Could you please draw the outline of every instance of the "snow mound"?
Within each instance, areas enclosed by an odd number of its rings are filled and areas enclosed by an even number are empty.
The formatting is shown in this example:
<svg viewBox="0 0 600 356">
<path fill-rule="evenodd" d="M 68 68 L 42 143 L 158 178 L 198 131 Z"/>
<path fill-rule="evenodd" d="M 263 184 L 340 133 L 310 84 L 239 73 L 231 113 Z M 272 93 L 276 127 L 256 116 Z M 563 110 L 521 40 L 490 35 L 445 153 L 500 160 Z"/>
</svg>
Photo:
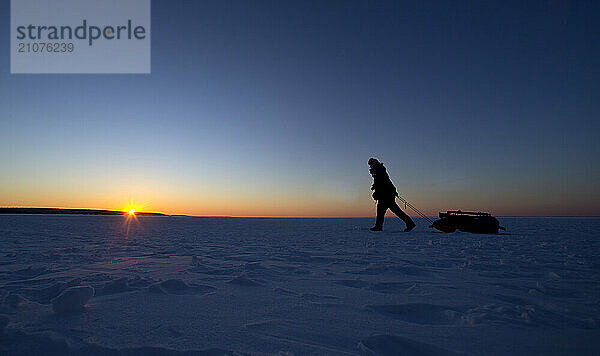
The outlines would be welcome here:
<svg viewBox="0 0 600 356">
<path fill-rule="evenodd" d="M 51 303 L 52 298 L 55 298 L 68 288 L 78 286 L 81 284 L 82 280 L 78 277 L 67 282 L 57 282 L 47 287 L 39 289 L 35 289 L 28 292 L 28 294 L 24 294 L 31 300 L 35 301 L 39 303 L 46 304 Z"/>
<path fill-rule="evenodd" d="M 89 286 L 77 286 L 68 288 L 62 292 L 59 296 L 51 300 L 53 310 L 58 313 L 65 313 L 74 312 L 79 310 L 83 308 L 88 301 L 93 297 L 95 292 L 93 287 Z"/>
<path fill-rule="evenodd" d="M 170 279 L 160 283 L 161 287 L 166 290 L 170 292 L 175 292 L 185 290 L 189 288 L 189 287 L 185 282 L 180 279 Z"/>
<path fill-rule="evenodd" d="M 125 277 L 117 279 L 105 283 L 105 284 L 102 290 L 101 291 L 101 295 L 105 295 L 121 293 L 131 290 L 130 286 L 128 284 L 128 279 Z"/>
<path fill-rule="evenodd" d="M 175 294 L 180 293 L 187 290 L 189 287 L 183 280 L 179 279 L 171 279 L 156 283 L 150 286 L 149 289 L 151 292 L 165 294 Z"/>
</svg>

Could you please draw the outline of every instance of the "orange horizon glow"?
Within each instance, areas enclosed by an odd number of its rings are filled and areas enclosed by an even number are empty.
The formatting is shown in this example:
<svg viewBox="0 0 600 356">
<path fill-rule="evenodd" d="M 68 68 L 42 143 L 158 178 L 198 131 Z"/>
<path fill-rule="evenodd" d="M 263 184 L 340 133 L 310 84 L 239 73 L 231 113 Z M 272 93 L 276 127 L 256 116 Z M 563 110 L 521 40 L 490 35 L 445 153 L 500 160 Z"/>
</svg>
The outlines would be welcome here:
<svg viewBox="0 0 600 356">
<path fill-rule="evenodd" d="M 210 179 L 195 181 L 179 176 L 167 177 L 153 171 L 145 175 L 107 176 L 102 179 L 100 173 L 88 178 L 76 179 L 69 176 L 57 183 L 28 176 L 20 181 L 16 175 L 4 184 L 0 184 L 0 206 L 45 207 L 95 209 L 104 209 L 121 212 L 126 216 L 132 208 L 138 217 L 143 212 L 158 212 L 171 215 L 218 217 L 307 218 L 374 217 L 376 202 L 372 199 L 369 187 L 373 180 L 365 173 L 361 181 L 347 183 L 337 181 L 329 183 L 278 182 L 264 183 L 257 181 L 242 182 Z M 556 189 L 549 194 L 550 187 L 526 187 L 512 190 L 508 193 L 483 185 L 450 188 L 431 187 L 409 182 L 403 182 L 399 179 L 403 197 L 428 216 L 436 217 L 440 211 L 455 210 L 488 212 L 496 216 L 600 216 L 600 207 L 595 193 L 581 188 L 576 191 Z M 398 201 L 401 208 L 410 216 L 417 215 Z"/>
<path fill-rule="evenodd" d="M 41 208 L 64 209 L 100 210 L 115 211 L 119 211 L 129 218 L 137 219 L 137 214 L 150 213 L 159 213 L 167 215 L 180 215 L 194 217 L 218 217 L 241 218 L 371 218 L 375 216 L 375 208 L 373 204 L 371 209 L 367 209 L 364 213 L 348 214 L 312 214 L 308 213 L 300 214 L 268 214 L 267 210 L 264 214 L 254 214 L 248 213 L 234 214 L 230 214 L 222 212 L 196 212 L 185 209 L 170 210 L 152 209 L 144 209 L 139 207 L 141 206 L 130 202 L 125 208 L 118 209 L 97 207 L 75 207 L 53 206 L 13 205 L 0 205 L 0 207 L 11 208 Z M 579 211 L 574 214 L 562 214 L 558 213 L 550 214 L 544 214 L 529 209 L 518 212 L 496 211 L 492 209 L 472 209 L 470 210 L 488 212 L 497 217 L 600 217 L 599 215 L 589 214 Z M 437 218 L 439 211 L 454 210 L 458 208 L 451 207 L 439 210 L 434 213 L 426 211 L 426 215 L 429 217 Z M 420 217 L 409 210 L 404 210 L 408 215 L 414 218 Z M 388 212 L 386 216 L 396 216 L 392 213 Z M 467 211 L 466 208 L 461 210 Z"/>
</svg>

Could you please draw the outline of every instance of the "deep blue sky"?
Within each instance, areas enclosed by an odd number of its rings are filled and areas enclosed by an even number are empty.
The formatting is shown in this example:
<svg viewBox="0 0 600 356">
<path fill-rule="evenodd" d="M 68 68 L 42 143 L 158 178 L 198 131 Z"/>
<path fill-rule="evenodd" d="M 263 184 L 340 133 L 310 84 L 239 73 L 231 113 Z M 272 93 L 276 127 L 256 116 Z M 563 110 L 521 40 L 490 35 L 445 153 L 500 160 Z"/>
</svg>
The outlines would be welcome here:
<svg viewBox="0 0 600 356">
<path fill-rule="evenodd" d="M 0 205 L 29 205 L 116 208 L 132 201 L 148 209 L 202 215 L 364 216 L 374 213 L 366 161 L 372 155 L 383 161 L 402 195 L 429 213 L 455 208 L 486 210 L 502 215 L 600 215 L 599 119 L 600 67 L 598 1 L 444 1 L 424 2 L 314 1 L 152 1 L 152 75 L 10 75 L 9 0 L 0 1 L 0 21 L 4 29 L 0 45 Z"/>
</svg>

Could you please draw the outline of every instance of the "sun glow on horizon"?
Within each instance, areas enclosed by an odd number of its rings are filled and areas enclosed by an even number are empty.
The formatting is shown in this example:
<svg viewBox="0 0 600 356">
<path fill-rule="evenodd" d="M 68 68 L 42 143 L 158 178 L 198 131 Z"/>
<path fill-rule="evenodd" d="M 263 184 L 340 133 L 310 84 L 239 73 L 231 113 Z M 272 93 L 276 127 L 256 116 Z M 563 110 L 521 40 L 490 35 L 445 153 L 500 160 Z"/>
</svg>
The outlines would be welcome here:
<svg viewBox="0 0 600 356">
<path fill-rule="evenodd" d="M 142 211 L 143 211 L 143 207 L 140 206 L 131 202 L 125 206 L 122 210 L 123 212 L 129 216 L 135 216 L 137 212 L 138 213 Z"/>
</svg>

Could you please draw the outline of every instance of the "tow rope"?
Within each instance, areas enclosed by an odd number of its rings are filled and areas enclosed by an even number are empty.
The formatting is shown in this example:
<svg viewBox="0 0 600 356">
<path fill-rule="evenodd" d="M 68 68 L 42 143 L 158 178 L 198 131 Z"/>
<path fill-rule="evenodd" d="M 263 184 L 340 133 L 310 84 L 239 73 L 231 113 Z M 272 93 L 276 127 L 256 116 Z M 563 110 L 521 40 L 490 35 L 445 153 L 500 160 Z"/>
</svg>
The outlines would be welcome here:
<svg viewBox="0 0 600 356">
<path fill-rule="evenodd" d="M 434 221 L 419 210 L 413 205 L 404 198 L 402 196 L 398 196 L 398 198 L 405 204 L 405 210 L 407 206 L 410 208 L 420 216 L 426 219 L 429 223 L 433 224 Z"/>
</svg>

